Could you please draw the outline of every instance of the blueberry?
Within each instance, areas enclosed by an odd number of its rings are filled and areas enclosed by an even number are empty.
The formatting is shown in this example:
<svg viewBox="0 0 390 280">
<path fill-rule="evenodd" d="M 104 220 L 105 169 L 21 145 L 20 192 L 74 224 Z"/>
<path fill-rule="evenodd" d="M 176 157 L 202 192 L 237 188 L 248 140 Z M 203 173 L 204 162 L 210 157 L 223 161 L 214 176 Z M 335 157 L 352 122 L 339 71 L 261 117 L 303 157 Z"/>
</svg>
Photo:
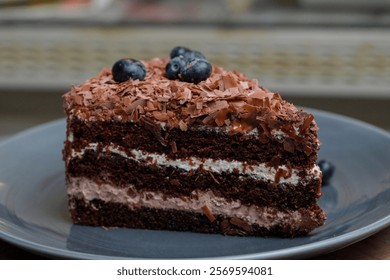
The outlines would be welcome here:
<svg viewBox="0 0 390 280">
<path fill-rule="evenodd" d="M 190 62 L 192 59 L 197 58 L 202 59 L 206 59 L 206 58 L 201 52 L 197 51 L 188 51 L 183 54 L 184 59 L 188 62 Z"/>
<path fill-rule="evenodd" d="M 211 74 L 212 68 L 211 64 L 207 61 L 206 57 L 199 51 L 194 51 L 186 47 L 178 46 L 173 48 L 170 54 L 171 60 L 166 66 L 166 76 L 170 79 L 176 79 L 178 78 L 182 81 L 196 83 L 207 79 Z"/>
<path fill-rule="evenodd" d="M 125 58 L 127 59 L 121 59 L 114 63 L 112 67 L 112 73 L 113 77 L 116 82 L 122 82 L 126 81 L 130 79 L 134 80 L 139 79 L 137 80 L 142 80 L 145 78 L 146 72 L 146 68 L 143 63 L 137 60 L 133 59 Z"/>
<path fill-rule="evenodd" d="M 335 170 L 335 166 L 330 162 L 326 160 L 320 160 L 318 163 L 318 165 L 320 169 L 322 172 L 323 176 L 322 180 L 322 184 L 325 185 L 329 184 L 330 180 L 333 175 Z"/>
<path fill-rule="evenodd" d="M 171 59 L 167 64 L 165 69 L 167 78 L 172 80 L 177 79 L 179 78 L 179 74 L 181 73 L 184 68 L 186 64 L 185 60 L 184 60 L 183 56 L 179 56 Z"/>
<path fill-rule="evenodd" d="M 212 67 L 210 63 L 206 60 L 204 59 L 194 58 L 194 59 L 187 63 L 185 67 L 183 69 L 181 75 L 181 80 L 187 82 L 198 83 L 201 81 L 205 80 L 210 76 L 212 71 Z"/>
<path fill-rule="evenodd" d="M 171 58 L 177 57 L 181 55 L 184 55 L 184 53 L 192 51 L 190 49 L 185 47 L 180 46 L 176 46 L 178 47 L 173 48 L 170 53 L 170 58 L 173 59 Z"/>
<path fill-rule="evenodd" d="M 206 58 L 201 52 L 192 50 L 186 47 L 179 46 L 174 48 L 173 48 L 170 54 L 170 57 L 171 59 L 179 56 L 183 56 L 186 61 L 188 62 L 195 58 L 197 58 L 206 59 Z"/>
</svg>

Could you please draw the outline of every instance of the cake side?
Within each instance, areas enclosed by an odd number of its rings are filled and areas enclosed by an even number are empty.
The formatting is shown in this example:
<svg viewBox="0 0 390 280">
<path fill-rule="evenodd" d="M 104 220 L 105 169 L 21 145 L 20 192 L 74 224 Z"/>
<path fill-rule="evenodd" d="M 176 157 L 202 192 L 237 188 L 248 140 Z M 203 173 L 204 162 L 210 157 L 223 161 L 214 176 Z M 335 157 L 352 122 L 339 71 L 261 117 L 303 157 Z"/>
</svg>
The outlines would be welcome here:
<svg viewBox="0 0 390 280">
<path fill-rule="evenodd" d="M 321 173 L 316 164 L 319 142 L 317 138 L 317 126 L 312 115 L 281 99 L 280 95 L 259 86 L 257 81 L 247 79 L 243 74 L 226 71 L 214 65 L 210 78 L 197 84 L 168 80 L 162 72 L 168 60 L 154 59 L 145 63 L 148 73 L 143 81 L 131 80 L 121 83 L 113 82 L 110 70 L 103 70 L 98 76 L 72 88 L 64 97 L 64 107 L 67 114 L 67 137 L 63 152 L 66 168 L 70 212 L 75 223 L 99 226 L 120 226 L 159 229 L 185 230 L 245 235 L 269 235 L 292 236 L 305 234 L 324 223 L 325 215 L 316 203 L 321 194 Z M 121 213 L 121 217 L 109 218 L 115 210 Z"/>
</svg>

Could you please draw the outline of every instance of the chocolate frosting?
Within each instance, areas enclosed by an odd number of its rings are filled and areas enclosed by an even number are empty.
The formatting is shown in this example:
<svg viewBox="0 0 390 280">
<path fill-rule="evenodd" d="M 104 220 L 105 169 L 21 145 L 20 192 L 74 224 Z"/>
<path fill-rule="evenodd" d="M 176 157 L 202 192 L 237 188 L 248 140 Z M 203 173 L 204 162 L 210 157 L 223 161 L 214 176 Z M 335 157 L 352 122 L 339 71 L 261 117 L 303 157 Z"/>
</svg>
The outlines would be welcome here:
<svg viewBox="0 0 390 280">
<path fill-rule="evenodd" d="M 103 69 L 99 74 L 80 85 L 74 86 L 64 96 L 64 110 L 70 116 L 89 121 L 105 121 L 109 120 L 143 122 L 147 124 L 158 125 L 166 130 L 176 128 L 185 131 L 195 125 L 203 125 L 211 127 L 220 127 L 232 133 L 244 133 L 257 129 L 260 141 L 267 143 L 272 136 L 272 131 L 282 132 L 285 137 L 283 145 L 285 150 L 293 152 L 299 141 L 301 144 L 310 139 L 311 144 L 306 144 L 306 153 L 310 154 L 318 149 L 317 127 L 312 115 L 298 109 L 292 104 L 282 99 L 278 93 L 274 93 L 261 86 L 256 79 L 248 79 L 244 74 L 225 70 L 214 65 L 211 76 L 206 80 L 196 84 L 166 79 L 165 74 L 165 69 L 168 59 L 155 58 L 148 61 L 142 61 L 148 70 L 144 80 L 130 80 L 120 83 L 114 81 L 110 69 Z"/>
</svg>

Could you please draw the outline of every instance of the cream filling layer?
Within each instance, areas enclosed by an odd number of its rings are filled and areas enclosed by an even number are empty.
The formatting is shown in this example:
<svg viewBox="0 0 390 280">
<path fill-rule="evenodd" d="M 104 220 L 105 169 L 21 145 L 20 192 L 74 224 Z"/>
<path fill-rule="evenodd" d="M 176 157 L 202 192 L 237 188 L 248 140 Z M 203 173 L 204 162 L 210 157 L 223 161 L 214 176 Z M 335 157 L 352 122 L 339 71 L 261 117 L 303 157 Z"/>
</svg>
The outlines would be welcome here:
<svg viewBox="0 0 390 280">
<path fill-rule="evenodd" d="M 162 167 L 172 167 L 181 169 L 187 171 L 201 169 L 216 173 L 237 173 L 249 176 L 258 180 L 266 180 L 271 182 L 275 181 L 276 174 L 282 170 L 285 174 L 289 174 L 289 176 L 279 178 L 279 183 L 296 184 L 303 180 L 306 180 L 313 177 L 318 179 L 321 175 L 321 172 L 318 166 L 316 165 L 309 170 L 307 172 L 306 178 L 301 178 L 298 174 L 301 170 L 293 169 L 289 170 L 287 166 L 283 165 L 279 166 L 277 169 L 267 166 L 263 163 L 255 165 L 233 160 L 231 161 L 220 159 L 205 159 L 192 157 L 177 159 L 169 159 L 164 154 L 150 153 L 135 149 L 125 152 L 120 147 L 114 145 L 110 145 L 102 147 L 102 152 L 107 153 L 112 153 L 117 154 L 125 158 L 140 162 L 145 162 Z M 91 143 L 79 151 L 72 150 L 71 158 L 82 157 L 87 150 L 97 151 L 98 143 Z"/>
<path fill-rule="evenodd" d="M 165 210 L 171 209 L 181 211 L 187 211 L 199 213 L 203 213 L 202 207 L 207 206 L 213 215 L 222 215 L 228 217 L 237 217 L 251 224 L 256 224 L 263 227 L 269 228 L 275 225 L 281 225 L 287 222 L 292 227 L 299 227 L 302 221 L 302 216 L 300 212 L 296 211 L 287 211 L 283 212 L 270 207 L 259 207 L 254 205 L 250 206 L 244 205 L 238 200 L 228 201 L 223 198 L 215 196 L 212 191 L 193 191 L 191 196 L 181 197 L 168 197 L 160 192 L 142 191 L 138 191 L 132 184 L 124 188 L 116 188 L 111 185 L 106 183 L 98 184 L 93 181 L 86 178 L 80 178 L 74 177 L 69 179 L 67 192 L 69 196 L 79 199 L 83 199 L 87 202 L 97 199 L 107 202 L 119 203 L 128 207 L 133 210 L 140 207 L 144 207 Z M 70 205 L 71 209 L 76 206 Z"/>
</svg>

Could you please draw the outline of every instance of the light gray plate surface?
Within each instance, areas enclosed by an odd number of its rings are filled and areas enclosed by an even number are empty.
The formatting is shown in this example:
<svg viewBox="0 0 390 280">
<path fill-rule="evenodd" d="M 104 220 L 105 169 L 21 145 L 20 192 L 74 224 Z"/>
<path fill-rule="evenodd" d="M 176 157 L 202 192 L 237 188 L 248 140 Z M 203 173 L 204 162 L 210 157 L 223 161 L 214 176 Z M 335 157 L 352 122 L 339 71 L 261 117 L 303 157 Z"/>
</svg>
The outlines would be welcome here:
<svg viewBox="0 0 390 280">
<path fill-rule="evenodd" d="M 64 180 L 64 168 L 61 152 L 65 134 L 65 121 L 61 120 L 42 125 L 19 134 L 5 141 L 0 144 L 0 238 L 37 253 L 63 258 L 92 259 L 136 258 L 217 258 L 240 259 L 267 258 L 303 258 L 336 250 L 365 238 L 390 225 L 390 135 L 380 129 L 352 119 L 316 110 L 308 110 L 313 113 L 320 128 L 320 137 L 322 146 L 319 158 L 328 160 L 335 164 L 336 170 L 331 185 L 322 188 L 325 194 L 319 203 L 329 215 L 326 224 L 312 232 L 309 236 L 291 239 L 248 237 L 239 237 L 183 232 L 154 231 L 130 229 L 105 229 L 72 225 L 68 216 Z"/>
</svg>

